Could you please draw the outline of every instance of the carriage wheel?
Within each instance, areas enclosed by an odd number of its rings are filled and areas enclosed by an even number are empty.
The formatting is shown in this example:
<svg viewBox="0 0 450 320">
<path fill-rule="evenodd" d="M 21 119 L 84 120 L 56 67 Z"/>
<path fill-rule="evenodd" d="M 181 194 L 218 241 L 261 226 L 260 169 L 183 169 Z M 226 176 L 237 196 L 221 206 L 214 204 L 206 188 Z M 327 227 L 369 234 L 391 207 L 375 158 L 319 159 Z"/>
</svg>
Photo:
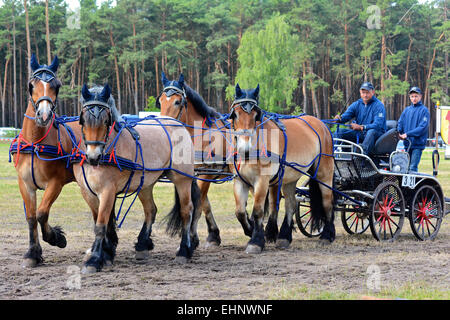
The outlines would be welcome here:
<svg viewBox="0 0 450 320">
<path fill-rule="evenodd" d="M 442 205 L 441 200 L 436 190 L 432 187 L 428 185 L 425 185 L 418 189 L 413 198 L 411 207 L 410 224 L 414 235 L 420 240 L 432 240 L 437 236 L 442 220 Z"/>
<path fill-rule="evenodd" d="M 362 212 L 346 212 L 344 207 L 344 209 L 341 213 L 341 220 L 344 228 L 347 233 L 352 234 L 361 234 L 365 232 L 369 227 L 370 221 L 369 217 L 366 213 Z M 350 205 L 346 208 L 352 208 L 357 209 L 360 207 L 357 205 Z"/>
<path fill-rule="evenodd" d="M 320 236 L 323 230 L 324 225 L 322 221 L 321 223 L 320 221 L 319 230 L 313 230 L 312 227 L 312 218 L 310 206 L 309 204 L 299 204 L 299 207 L 295 214 L 296 218 L 297 224 L 301 232 L 301 233 L 310 238 L 316 237 Z"/>
<path fill-rule="evenodd" d="M 405 203 L 403 195 L 400 188 L 398 186 L 391 182 L 386 181 L 379 185 L 374 192 L 374 200 L 370 217 L 370 226 L 372 234 L 378 241 L 393 241 L 399 236 L 405 217 Z"/>
</svg>

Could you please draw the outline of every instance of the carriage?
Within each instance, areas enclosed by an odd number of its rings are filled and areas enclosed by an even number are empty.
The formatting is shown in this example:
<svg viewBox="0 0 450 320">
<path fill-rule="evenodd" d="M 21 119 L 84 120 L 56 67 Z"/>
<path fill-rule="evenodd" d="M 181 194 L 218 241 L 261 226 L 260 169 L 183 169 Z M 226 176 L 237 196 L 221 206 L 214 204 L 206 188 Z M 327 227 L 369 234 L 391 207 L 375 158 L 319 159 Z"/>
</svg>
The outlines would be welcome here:
<svg viewBox="0 0 450 320">
<path fill-rule="evenodd" d="M 376 141 L 373 156 L 369 157 L 363 153 L 361 146 L 350 141 L 334 138 L 335 165 L 333 186 L 334 190 L 334 210 L 336 214 L 340 214 L 343 227 L 348 234 L 363 234 L 369 227 L 374 238 L 380 241 L 394 241 L 400 235 L 406 217 L 408 219 L 413 233 L 419 240 L 432 240 L 437 236 L 443 217 L 450 212 L 450 199 L 445 198 L 441 185 L 435 176 L 422 173 L 408 173 L 408 160 L 399 163 L 394 156 L 407 156 L 407 153 L 396 151 L 397 140 L 396 121 L 391 120 L 387 122 L 388 131 Z M 297 224 L 301 232 L 308 237 L 320 236 L 321 230 L 313 230 L 310 223 L 308 190 L 306 183 L 297 189 L 297 198 L 299 209 L 296 218 Z"/>
</svg>

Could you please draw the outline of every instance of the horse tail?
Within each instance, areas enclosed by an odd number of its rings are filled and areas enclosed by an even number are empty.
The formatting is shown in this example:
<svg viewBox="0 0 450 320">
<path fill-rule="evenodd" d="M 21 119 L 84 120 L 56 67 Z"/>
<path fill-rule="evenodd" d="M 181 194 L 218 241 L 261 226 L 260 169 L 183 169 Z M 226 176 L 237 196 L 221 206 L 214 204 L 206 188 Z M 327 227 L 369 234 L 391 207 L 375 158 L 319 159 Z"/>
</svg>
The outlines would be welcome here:
<svg viewBox="0 0 450 320">
<path fill-rule="evenodd" d="M 175 203 L 172 209 L 169 213 L 163 220 L 167 220 L 167 225 L 166 232 L 171 236 L 181 235 L 183 230 L 183 222 L 181 216 L 181 205 L 179 196 L 178 192 L 175 187 Z M 200 206 L 200 190 L 195 180 L 193 180 L 191 187 L 191 198 L 193 205 L 193 217 L 191 217 L 191 221 L 194 221 L 196 214 L 201 214 L 201 210 L 197 210 Z"/>
<path fill-rule="evenodd" d="M 310 205 L 312 221 L 312 226 L 314 230 L 319 230 L 321 224 L 326 222 L 326 213 L 324 208 L 323 203 L 322 193 L 320 189 L 319 184 L 316 179 L 309 179 L 309 183 Z"/>
</svg>

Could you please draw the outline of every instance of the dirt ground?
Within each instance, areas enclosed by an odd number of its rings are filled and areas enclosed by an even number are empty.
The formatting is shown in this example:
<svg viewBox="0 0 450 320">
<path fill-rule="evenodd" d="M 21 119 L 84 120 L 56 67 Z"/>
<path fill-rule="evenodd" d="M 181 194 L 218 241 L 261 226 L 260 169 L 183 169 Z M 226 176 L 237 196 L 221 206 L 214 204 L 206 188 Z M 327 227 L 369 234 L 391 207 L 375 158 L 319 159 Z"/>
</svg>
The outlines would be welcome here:
<svg viewBox="0 0 450 320">
<path fill-rule="evenodd" d="M 431 242 L 416 242 L 406 219 L 400 239 L 393 243 L 379 243 L 372 238 L 369 230 L 363 236 L 348 236 L 341 226 L 340 219 L 336 219 L 337 235 L 336 241 L 330 246 L 319 245 L 317 239 L 308 239 L 297 230 L 290 248 L 286 250 L 279 250 L 269 243 L 261 255 L 247 255 L 244 250 L 248 239 L 243 234 L 230 206 L 232 199 L 212 200 L 213 208 L 220 208 L 216 218 L 221 231 L 222 243 L 220 247 L 205 249 L 206 225 L 202 217 L 199 227 L 200 246 L 189 263 L 179 264 L 173 260 L 180 239 L 168 237 L 164 232 L 165 228 L 158 220 L 154 228 L 153 239 L 155 246 L 148 261 L 139 264 L 134 258 L 134 244 L 142 223 L 142 215 L 137 204 L 118 233 L 119 239 L 116 259 L 113 266 L 93 275 L 82 275 L 80 271 L 85 250 L 91 247 L 94 238 L 92 218 L 86 207 L 79 208 L 80 213 L 74 214 L 66 198 L 78 189 L 74 183 L 54 208 L 50 221 L 53 225 L 61 225 L 66 233 L 68 246 L 63 249 L 52 247 L 41 240 L 45 263 L 33 269 L 22 269 L 22 257 L 28 247 L 28 230 L 19 205 L 14 204 L 14 209 L 9 213 L 2 210 L 1 218 L 3 226 L 0 230 L 0 299 L 234 299 L 305 299 L 321 297 L 326 293 L 362 296 L 386 290 L 395 293 L 396 288 L 424 286 L 429 290 L 447 293 L 450 283 L 449 273 L 450 243 L 450 224 L 448 215 L 444 221 L 437 239 Z M 231 186 L 214 186 L 215 192 L 230 191 Z M 168 204 L 160 207 L 160 217 L 171 208 Z"/>
</svg>

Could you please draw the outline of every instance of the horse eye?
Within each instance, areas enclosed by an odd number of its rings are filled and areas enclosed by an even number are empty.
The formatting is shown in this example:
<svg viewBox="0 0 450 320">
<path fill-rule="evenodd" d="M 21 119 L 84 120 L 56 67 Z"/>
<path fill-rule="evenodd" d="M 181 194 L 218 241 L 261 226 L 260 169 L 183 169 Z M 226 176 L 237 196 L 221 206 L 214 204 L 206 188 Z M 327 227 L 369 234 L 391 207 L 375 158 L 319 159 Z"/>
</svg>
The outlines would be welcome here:
<svg viewBox="0 0 450 320">
<path fill-rule="evenodd" d="M 175 103 L 176 106 L 178 106 L 182 103 L 181 102 L 180 100 L 176 100 Z"/>
</svg>

